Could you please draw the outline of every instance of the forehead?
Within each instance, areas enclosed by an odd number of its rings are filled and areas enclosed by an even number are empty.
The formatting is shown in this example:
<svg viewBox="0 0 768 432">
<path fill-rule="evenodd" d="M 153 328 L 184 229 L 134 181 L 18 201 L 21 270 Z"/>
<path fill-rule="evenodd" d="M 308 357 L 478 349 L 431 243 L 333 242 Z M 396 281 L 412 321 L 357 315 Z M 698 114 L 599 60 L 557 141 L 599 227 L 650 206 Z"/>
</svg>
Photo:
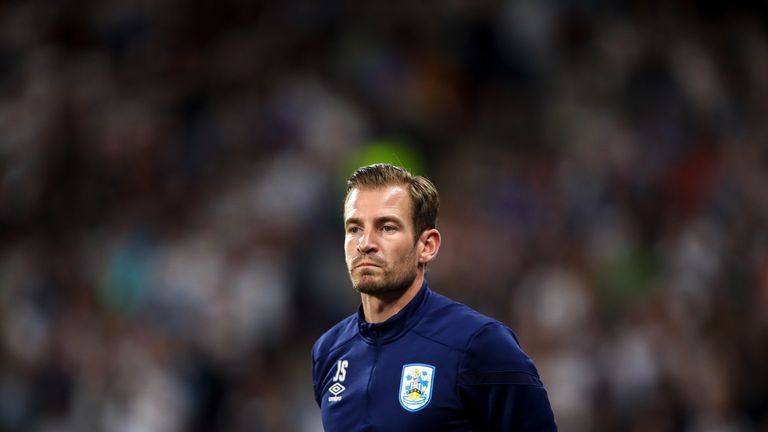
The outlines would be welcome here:
<svg viewBox="0 0 768 432">
<path fill-rule="evenodd" d="M 401 185 L 389 185 L 391 186 L 371 187 L 355 188 L 350 191 L 345 202 L 344 213 L 345 219 L 351 217 L 378 216 L 382 214 L 390 214 L 406 218 L 410 213 L 410 196 L 406 187 Z"/>
</svg>

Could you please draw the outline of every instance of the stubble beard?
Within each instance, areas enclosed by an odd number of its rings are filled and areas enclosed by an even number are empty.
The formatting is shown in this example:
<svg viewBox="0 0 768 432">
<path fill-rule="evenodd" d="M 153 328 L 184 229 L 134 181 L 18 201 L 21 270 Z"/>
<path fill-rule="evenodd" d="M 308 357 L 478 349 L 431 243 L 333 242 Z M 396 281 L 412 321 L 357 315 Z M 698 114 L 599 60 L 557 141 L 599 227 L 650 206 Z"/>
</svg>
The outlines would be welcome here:
<svg viewBox="0 0 768 432">
<path fill-rule="evenodd" d="M 384 272 L 378 276 L 369 270 L 363 270 L 363 274 L 359 274 L 356 278 L 353 274 L 355 268 L 349 271 L 351 281 L 355 290 L 360 293 L 377 296 L 405 291 L 410 287 L 417 276 L 417 267 L 406 267 L 408 262 L 412 262 L 415 252 L 415 247 L 412 251 L 392 266 L 382 266 L 375 270 L 376 273 Z M 398 267 L 405 268 L 404 271 L 397 272 Z"/>
</svg>

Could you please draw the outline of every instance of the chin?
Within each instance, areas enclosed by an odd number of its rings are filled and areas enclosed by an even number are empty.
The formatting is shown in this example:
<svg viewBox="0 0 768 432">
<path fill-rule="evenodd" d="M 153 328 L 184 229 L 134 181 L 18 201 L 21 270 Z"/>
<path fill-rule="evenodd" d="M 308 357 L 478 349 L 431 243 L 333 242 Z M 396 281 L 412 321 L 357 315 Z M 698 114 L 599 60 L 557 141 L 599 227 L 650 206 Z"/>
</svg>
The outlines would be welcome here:
<svg viewBox="0 0 768 432">
<path fill-rule="evenodd" d="M 360 293 L 372 295 L 380 295 L 388 293 L 404 291 L 401 287 L 389 286 L 372 285 L 368 284 L 364 285 L 357 284 L 354 289 Z"/>
<path fill-rule="evenodd" d="M 352 280 L 353 284 L 355 290 L 361 293 L 374 295 L 397 292 L 401 292 L 407 290 L 415 278 L 415 274 L 413 278 L 406 278 L 400 281 L 384 281 L 378 278 L 367 276 L 362 276 Z"/>
<path fill-rule="evenodd" d="M 353 282 L 353 286 L 356 291 L 367 294 L 372 294 L 384 292 L 388 292 L 387 286 L 381 284 L 374 281 L 362 281 L 358 280 Z"/>
</svg>

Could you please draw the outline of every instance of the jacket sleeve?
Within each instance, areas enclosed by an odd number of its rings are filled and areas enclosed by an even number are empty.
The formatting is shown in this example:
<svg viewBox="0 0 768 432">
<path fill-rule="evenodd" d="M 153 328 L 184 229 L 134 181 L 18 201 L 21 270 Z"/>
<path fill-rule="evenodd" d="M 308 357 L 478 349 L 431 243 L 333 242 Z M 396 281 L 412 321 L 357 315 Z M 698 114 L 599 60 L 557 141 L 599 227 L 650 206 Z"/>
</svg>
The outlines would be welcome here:
<svg viewBox="0 0 768 432">
<path fill-rule="evenodd" d="M 556 431 L 557 428 L 545 388 L 532 361 L 521 349 L 511 330 L 499 323 L 492 323 L 484 326 L 470 340 L 459 368 L 457 382 L 459 393 L 470 418 L 477 430 L 490 431 Z"/>
<path fill-rule="evenodd" d="M 313 391 L 315 400 L 319 407 L 321 406 L 320 390 L 318 389 L 319 373 L 318 369 L 317 350 L 317 344 L 314 345 L 311 352 L 312 362 L 312 373 Z"/>
</svg>

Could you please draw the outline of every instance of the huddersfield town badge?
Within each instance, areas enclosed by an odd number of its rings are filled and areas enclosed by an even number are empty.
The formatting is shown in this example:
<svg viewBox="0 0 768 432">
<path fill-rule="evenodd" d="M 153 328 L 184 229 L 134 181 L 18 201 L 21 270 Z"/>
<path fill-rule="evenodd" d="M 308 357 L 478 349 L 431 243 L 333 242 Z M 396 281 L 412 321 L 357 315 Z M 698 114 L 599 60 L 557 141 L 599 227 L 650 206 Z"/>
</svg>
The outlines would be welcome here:
<svg viewBox="0 0 768 432">
<path fill-rule="evenodd" d="M 400 403 L 403 408 L 409 411 L 413 412 L 421 410 L 430 402 L 432 394 L 434 380 L 435 366 L 417 363 L 403 365 L 399 396 Z"/>
</svg>

